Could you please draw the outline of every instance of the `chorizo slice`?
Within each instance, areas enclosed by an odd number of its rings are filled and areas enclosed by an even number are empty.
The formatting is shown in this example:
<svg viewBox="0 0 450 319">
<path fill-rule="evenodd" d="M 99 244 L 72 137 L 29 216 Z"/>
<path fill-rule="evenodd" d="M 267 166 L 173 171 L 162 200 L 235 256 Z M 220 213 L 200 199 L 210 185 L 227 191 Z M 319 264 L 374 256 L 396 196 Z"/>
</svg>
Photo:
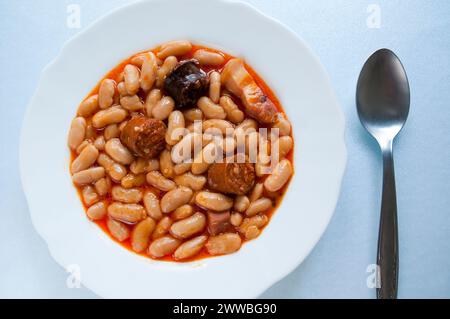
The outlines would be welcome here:
<svg viewBox="0 0 450 319">
<path fill-rule="evenodd" d="M 212 190 L 226 194 L 243 195 L 247 194 L 252 188 L 255 182 L 255 169 L 253 164 L 249 163 L 213 163 L 208 170 L 208 185 Z"/>
<path fill-rule="evenodd" d="M 137 156 L 149 159 L 157 157 L 165 148 L 165 143 L 166 125 L 162 121 L 141 116 L 137 116 L 128 121 L 121 133 L 120 138 L 121 142 L 125 145 Z"/>
<path fill-rule="evenodd" d="M 221 74 L 221 80 L 223 85 L 231 92 L 235 95 L 240 98 L 245 108 L 245 112 L 259 122 L 265 124 L 273 124 L 276 117 L 277 109 L 273 102 L 266 96 L 250 74 L 245 68 L 243 60 L 239 59 L 231 59 L 225 66 Z"/>
</svg>

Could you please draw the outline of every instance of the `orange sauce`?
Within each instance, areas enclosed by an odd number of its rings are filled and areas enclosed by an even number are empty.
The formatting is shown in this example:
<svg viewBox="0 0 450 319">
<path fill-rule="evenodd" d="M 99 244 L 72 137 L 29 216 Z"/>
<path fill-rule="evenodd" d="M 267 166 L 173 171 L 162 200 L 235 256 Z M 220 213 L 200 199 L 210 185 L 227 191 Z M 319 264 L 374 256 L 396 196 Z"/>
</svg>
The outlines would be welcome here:
<svg viewBox="0 0 450 319">
<path fill-rule="evenodd" d="M 257 72 L 245 62 L 245 67 L 266 96 L 274 103 L 279 112 L 285 113 L 283 107 L 274 93 L 261 77 L 257 73 Z M 86 99 L 98 93 L 101 81 L 108 78 L 117 81 L 127 64 L 130 64 L 133 58 L 143 53 L 151 51 L 156 54 L 158 49 L 144 51 L 136 54 L 123 61 L 108 73 L 95 87 L 89 94 Z M 192 58 L 194 53 L 199 49 L 204 49 L 221 54 L 225 58 L 225 62 L 220 67 L 213 67 L 201 66 L 201 69 L 208 73 L 214 70 L 220 72 L 228 61 L 235 57 L 221 51 L 198 45 L 193 45 L 191 52 L 179 58 L 179 61 L 187 60 Z M 145 251 L 141 253 L 136 253 L 132 248 L 130 239 L 120 242 L 112 236 L 106 224 L 107 216 L 106 218 L 94 222 L 113 240 L 129 251 L 152 259 Z M 265 213 L 269 219 L 268 223 L 263 228 L 269 224 L 272 216 L 278 208 L 285 194 L 290 182 L 290 180 L 281 190 L 277 192 L 276 197 L 268 193 L 264 189 L 264 196 L 272 199 L 274 203 L 273 207 Z M 171 255 L 156 260 L 161 261 L 184 262 L 190 262 L 207 258 L 214 257 L 208 254 L 206 248 L 203 248 L 201 252 L 192 258 L 180 261 L 175 261 Z M 143 191 L 150 189 L 161 198 L 165 193 L 147 185 L 139 188 Z M 88 208 L 84 203 L 82 197 L 82 187 L 75 186 L 86 212 Z M 286 157 L 292 164 L 294 168 L 294 147 Z M 113 201 L 109 192 L 104 199 L 108 204 Z M 242 111 L 243 107 L 239 99 L 233 98 L 234 101 Z M 256 183 L 262 183 L 266 178 L 266 176 L 256 178 Z M 76 151 L 71 151 L 71 163 L 77 156 Z M 194 205 L 194 211 L 198 211 L 206 213 L 204 209 Z M 96 130 L 96 136 L 103 134 L 103 129 Z M 121 184 L 111 180 L 112 186 Z M 239 233 L 242 238 L 243 245 L 247 240 Z M 206 229 L 203 234 L 209 234 Z M 263 236 L 263 229 L 261 229 L 261 236 Z M 90 119 L 86 122 L 90 123 Z"/>
</svg>

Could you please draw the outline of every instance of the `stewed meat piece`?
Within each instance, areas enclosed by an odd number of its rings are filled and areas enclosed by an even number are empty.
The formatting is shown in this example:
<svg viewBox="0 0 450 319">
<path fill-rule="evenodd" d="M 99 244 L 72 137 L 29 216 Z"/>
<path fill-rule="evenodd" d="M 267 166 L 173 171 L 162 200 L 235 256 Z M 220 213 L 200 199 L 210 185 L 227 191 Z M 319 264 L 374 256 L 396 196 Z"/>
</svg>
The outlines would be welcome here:
<svg viewBox="0 0 450 319">
<path fill-rule="evenodd" d="M 164 91 L 173 98 L 176 103 L 176 107 L 181 109 L 195 106 L 199 98 L 205 95 L 208 89 L 208 79 L 207 75 L 204 71 L 197 67 L 198 62 L 195 60 L 188 60 L 178 65 L 166 78 L 164 82 Z"/>
<path fill-rule="evenodd" d="M 255 182 L 255 169 L 253 164 L 249 163 L 213 163 L 208 170 L 208 185 L 212 190 L 224 193 L 226 194 L 243 195 L 247 194 L 252 188 Z"/>
<path fill-rule="evenodd" d="M 231 59 L 225 66 L 221 74 L 221 80 L 223 85 L 231 92 L 235 95 L 240 98 L 245 108 L 245 112 L 262 124 L 273 124 L 275 120 L 275 116 L 277 112 L 277 109 L 272 101 L 266 96 L 250 74 L 245 68 L 243 60 L 239 59 Z"/>
<path fill-rule="evenodd" d="M 143 116 L 137 116 L 128 121 L 128 122 L 123 129 L 120 136 L 121 142 L 125 145 L 137 156 L 149 159 L 157 157 L 165 147 L 165 142 L 166 126 L 162 121 L 154 119 L 147 118 Z"/>
<path fill-rule="evenodd" d="M 218 212 L 212 212 L 208 211 L 207 214 L 208 230 L 211 235 L 214 236 L 230 231 L 234 228 L 233 227 L 230 221 L 231 216 L 230 211 L 217 213 Z"/>
</svg>

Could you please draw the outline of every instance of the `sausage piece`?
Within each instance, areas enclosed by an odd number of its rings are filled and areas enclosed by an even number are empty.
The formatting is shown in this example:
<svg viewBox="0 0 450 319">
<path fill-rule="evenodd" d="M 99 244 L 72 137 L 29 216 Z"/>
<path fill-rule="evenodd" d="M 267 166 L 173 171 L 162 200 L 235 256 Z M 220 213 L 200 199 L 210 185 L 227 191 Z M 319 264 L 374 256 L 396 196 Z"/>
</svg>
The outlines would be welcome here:
<svg viewBox="0 0 450 319">
<path fill-rule="evenodd" d="M 241 59 L 231 59 L 225 66 L 221 74 L 221 80 L 223 85 L 231 92 L 235 95 L 240 98 L 245 108 L 245 112 L 259 122 L 265 124 L 273 124 L 276 118 L 275 117 L 277 110 L 273 102 L 266 96 L 250 74 L 245 68 L 244 63 Z"/>
<path fill-rule="evenodd" d="M 181 109 L 195 106 L 198 99 L 207 93 L 208 86 L 208 79 L 207 75 L 204 71 L 197 67 L 197 62 L 194 60 L 188 60 L 178 65 L 166 78 L 164 82 L 164 89 L 168 95 L 169 95 L 175 100 L 177 108 Z"/>
<path fill-rule="evenodd" d="M 121 133 L 120 139 L 124 145 L 125 145 L 137 156 L 149 159 L 157 157 L 165 147 L 165 142 L 166 126 L 161 120 L 151 119 L 141 116 L 137 116 L 128 121 Z"/>
<path fill-rule="evenodd" d="M 250 191 L 254 185 L 255 181 L 255 169 L 253 164 L 249 163 L 213 163 L 208 170 L 208 184 L 210 188 L 215 191 L 227 194 L 244 195 Z"/>
<path fill-rule="evenodd" d="M 214 236 L 227 232 L 232 231 L 233 227 L 230 221 L 231 216 L 230 212 L 220 212 L 222 213 L 212 212 L 208 211 L 207 214 L 208 230 L 211 235 Z"/>
</svg>

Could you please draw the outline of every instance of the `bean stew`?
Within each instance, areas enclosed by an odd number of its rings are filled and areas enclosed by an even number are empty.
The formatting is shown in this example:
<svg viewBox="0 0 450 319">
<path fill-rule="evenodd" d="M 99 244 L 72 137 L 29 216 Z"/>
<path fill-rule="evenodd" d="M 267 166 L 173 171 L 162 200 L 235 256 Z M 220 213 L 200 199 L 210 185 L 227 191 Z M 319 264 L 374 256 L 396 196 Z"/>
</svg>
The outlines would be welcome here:
<svg viewBox="0 0 450 319">
<path fill-rule="evenodd" d="M 294 171 L 293 151 L 294 145 L 290 122 L 276 96 L 252 68 L 242 60 L 220 51 L 183 41 L 173 41 L 161 45 L 155 49 L 139 53 L 125 60 L 105 76 L 80 105 L 69 129 L 68 142 L 72 158 L 70 165 L 72 180 L 81 197 L 88 218 L 97 224 L 113 239 L 131 251 L 158 260 L 183 262 L 233 253 L 239 250 L 243 243 L 259 236 L 282 200 Z"/>
</svg>

